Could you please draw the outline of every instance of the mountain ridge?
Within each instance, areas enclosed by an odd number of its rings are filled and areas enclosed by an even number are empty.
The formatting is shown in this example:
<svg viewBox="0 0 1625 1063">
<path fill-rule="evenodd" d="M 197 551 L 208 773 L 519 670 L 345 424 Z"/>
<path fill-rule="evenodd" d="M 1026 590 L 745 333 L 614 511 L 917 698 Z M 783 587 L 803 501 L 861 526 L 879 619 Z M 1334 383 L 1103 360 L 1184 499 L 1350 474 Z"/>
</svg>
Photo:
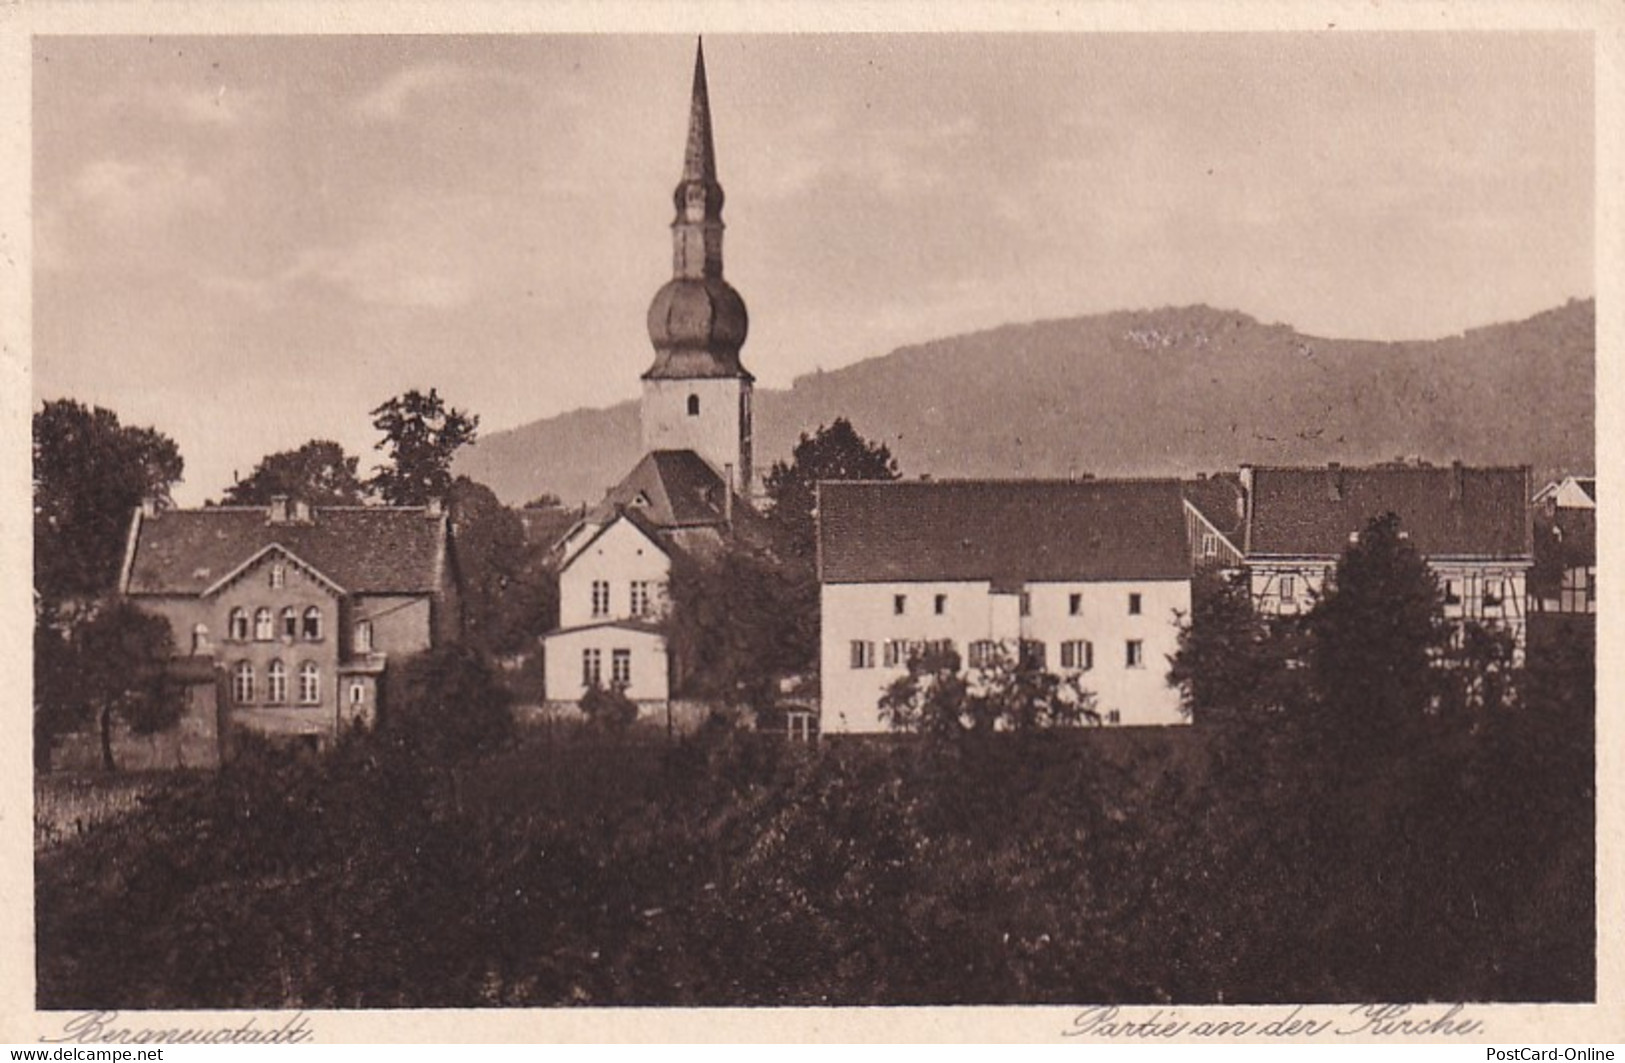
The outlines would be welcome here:
<svg viewBox="0 0 1625 1063">
<path fill-rule="evenodd" d="M 758 389 L 755 414 L 758 473 L 788 455 L 799 435 L 845 415 L 863 435 L 890 446 L 904 474 L 942 477 L 1179 476 L 1252 464 L 1358 464 L 1405 458 L 1478 464 L 1530 464 L 1541 481 L 1565 472 L 1594 472 L 1595 300 L 1575 300 L 1517 321 L 1486 325 L 1434 340 L 1342 340 L 1304 334 L 1285 324 L 1264 324 L 1244 313 L 1200 305 L 1133 310 L 1019 323 L 917 343 L 837 369 L 800 375 L 786 389 Z M 487 436 L 459 457 L 457 470 L 485 483 L 512 505 L 551 491 L 570 504 L 595 501 L 640 457 L 637 402 L 579 409 Z"/>
</svg>

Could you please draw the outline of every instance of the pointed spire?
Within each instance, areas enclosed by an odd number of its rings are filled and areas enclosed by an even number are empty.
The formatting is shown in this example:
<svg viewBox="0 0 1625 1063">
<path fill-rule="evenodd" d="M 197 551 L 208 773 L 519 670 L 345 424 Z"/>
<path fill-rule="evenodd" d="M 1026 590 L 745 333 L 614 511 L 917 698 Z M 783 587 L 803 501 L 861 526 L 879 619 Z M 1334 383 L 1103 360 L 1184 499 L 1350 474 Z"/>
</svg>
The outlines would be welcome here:
<svg viewBox="0 0 1625 1063">
<path fill-rule="evenodd" d="M 714 183 L 717 178 L 702 38 L 697 43 L 691 100 L 691 109 L 683 172 L 683 182 Z"/>
</svg>

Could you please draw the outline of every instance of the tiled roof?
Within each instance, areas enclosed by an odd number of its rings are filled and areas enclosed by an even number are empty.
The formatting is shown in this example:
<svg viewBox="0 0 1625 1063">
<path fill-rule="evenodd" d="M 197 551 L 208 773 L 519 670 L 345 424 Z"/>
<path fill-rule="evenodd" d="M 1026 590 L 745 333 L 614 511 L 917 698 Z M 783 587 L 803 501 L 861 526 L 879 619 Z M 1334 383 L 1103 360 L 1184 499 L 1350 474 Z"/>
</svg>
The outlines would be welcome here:
<svg viewBox="0 0 1625 1063">
<path fill-rule="evenodd" d="M 692 450 L 666 450 L 647 453 L 620 482 L 610 490 L 593 514 L 600 519 L 607 517 L 619 506 L 638 510 L 648 522 L 660 527 L 723 523 L 726 487 L 721 478 L 704 459 Z"/>
<path fill-rule="evenodd" d="M 1252 473 L 1252 514 L 1246 549 L 1249 555 L 1338 556 L 1347 548 L 1350 534 L 1362 530 L 1371 518 L 1393 511 L 1416 549 L 1428 556 L 1522 557 L 1531 554 L 1527 468 L 1496 468 L 1395 466 L 1363 468 L 1257 468 Z"/>
<path fill-rule="evenodd" d="M 1230 540 L 1238 549 L 1241 545 L 1245 524 L 1244 502 L 1245 498 L 1239 477 L 1234 474 L 1217 474 L 1209 477 L 1183 481 L 1183 488 L 1186 500 L 1219 532 Z"/>
<path fill-rule="evenodd" d="M 1028 581 L 1084 581 L 1187 578 L 1191 570 L 1180 483 L 1170 480 L 1010 481 L 965 481 L 827 482 L 820 485 L 819 506 L 820 573 L 824 583 L 989 580 L 1006 586 Z"/>
<path fill-rule="evenodd" d="M 448 527 L 444 515 L 429 516 L 425 509 L 404 507 L 358 507 L 314 508 L 310 522 L 271 523 L 266 507 L 215 507 L 199 509 L 162 511 L 154 516 L 141 516 L 128 568 L 127 594 L 199 594 L 269 545 L 280 545 L 350 593 L 423 593 L 438 590 Z"/>
<path fill-rule="evenodd" d="M 518 513 L 527 545 L 549 550 L 556 546 L 583 516 L 580 509 L 553 507 L 542 509 L 520 509 Z"/>
</svg>

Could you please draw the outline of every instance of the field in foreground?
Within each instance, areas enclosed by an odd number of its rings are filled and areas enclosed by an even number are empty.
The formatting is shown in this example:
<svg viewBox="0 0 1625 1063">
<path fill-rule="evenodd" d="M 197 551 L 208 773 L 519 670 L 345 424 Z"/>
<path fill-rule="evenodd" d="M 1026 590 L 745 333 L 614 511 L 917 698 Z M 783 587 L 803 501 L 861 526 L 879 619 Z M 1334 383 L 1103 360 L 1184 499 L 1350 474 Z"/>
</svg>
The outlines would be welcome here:
<svg viewBox="0 0 1625 1063">
<path fill-rule="evenodd" d="M 717 728 L 682 741 L 551 730 L 449 766 L 364 738 L 321 759 L 255 752 L 212 777 L 181 779 L 134 810 L 37 853 L 38 1004 L 41 1008 L 350 1007 L 561 1005 L 800 1005 L 1407 1000 L 1588 1000 L 1594 998 L 1594 795 L 1589 705 L 1566 710 L 1512 712 L 1470 727 L 1425 724 L 1382 764 L 1334 764 L 1289 728 L 1098 730 L 938 746 L 926 742 L 830 743 L 815 752 Z"/>
</svg>

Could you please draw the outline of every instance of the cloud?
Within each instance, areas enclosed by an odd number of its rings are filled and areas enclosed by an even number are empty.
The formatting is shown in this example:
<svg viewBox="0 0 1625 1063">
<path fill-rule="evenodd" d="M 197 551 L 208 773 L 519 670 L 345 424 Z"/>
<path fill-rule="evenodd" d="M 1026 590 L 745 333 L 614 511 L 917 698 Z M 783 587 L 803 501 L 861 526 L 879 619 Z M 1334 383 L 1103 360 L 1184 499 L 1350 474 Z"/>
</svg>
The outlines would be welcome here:
<svg viewBox="0 0 1625 1063">
<path fill-rule="evenodd" d="M 216 208 L 224 203 L 224 193 L 215 178 L 193 168 L 177 156 L 165 156 L 155 159 L 135 160 L 113 157 L 96 159 L 83 166 L 71 181 L 70 192 L 78 202 L 114 220 L 152 222 L 164 220 L 182 212 Z"/>
<path fill-rule="evenodd" d="M 264 91 L 237 88 L 222 84 L 194 88 L 180 85 L 170 85 L 150 88 L 145 95 L 147 106 L 160 115 L 195 125 L 231 128 L 264 116 L 270 103 L 269 96 Z"/>
<path fill-rule="evenodd" d="M 463 306 L 473 298 L 476 288 L 472 270 L 456 258 L 437 258 L 409 235 L 364 239 L 348 246 L 309 249 L 301 253 L 292 265 L 277 278 L 284 285 L 313 279 L 332 285 L 367 303 L 385 306 L 442 310 Z"/>
<path fill-rule="evenodd" d="M 470 84 L 482 76 L 481 72 L 465 66 L 445 61 L 435 61 L 405 68 L 392 75 L 357 100 L 353 106 L 353 113 L 362 120 L 389 122 L 401 119 L 408 106 L 416 97 L 438 93 Z"/>
</svg>

